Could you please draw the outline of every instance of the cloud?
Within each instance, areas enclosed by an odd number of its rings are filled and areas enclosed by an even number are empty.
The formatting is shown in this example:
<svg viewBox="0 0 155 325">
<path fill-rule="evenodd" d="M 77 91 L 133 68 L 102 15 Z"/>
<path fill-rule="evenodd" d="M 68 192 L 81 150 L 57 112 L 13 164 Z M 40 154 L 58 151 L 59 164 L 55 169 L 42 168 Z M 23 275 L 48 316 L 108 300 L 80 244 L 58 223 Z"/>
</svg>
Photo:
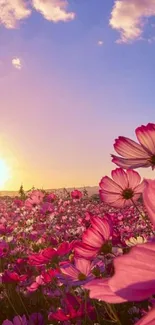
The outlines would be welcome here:
<svg viewBox="0 0 155 325">
<path fill-rule="evenodd" d="M 43 15 L 45 19 L 55 22 L 64 21 L 64 22 L 67 21 L 73 20 L 75 17 L 75 13 L 71 12 L 67 12 L 67 10 L 68 2 L 65 0 L 32 0 L 33 7 Z"/>
<path fill-rule="evenodd" d="M 20 70 L 22 67 L 21 61 L 20 58 L 17 57 L 12 59 L 12 64 L 16 69 Z"/>
<path fill-rule="evenodd" d="M 42 14 L 44 18 L 50 21 L 55 22 L 64 21 L 64 22 L 72 20 L 75 18 L 75 13 L 71 12 L 67 12 L 68 1 L 66 0 L 0 0 L 0 24 L 4 25 L 6 28 L 11 29 L 16 28 L 18 24 L 18 22 L 29 17 L 32 13 L 32 9 L 34 9 Z M 29 6 L 28 8 L 28 4 L 29 2 Z"/>
<path fill-rule="evenodd" d="M 31 10 L 27 8 L 26 4 L 24 0 L 0 0 L 0 24 L 3 24 L 6 28 L 11 29 L 16 27 L 18 22 L 19 21 L 23 19 L 28 18 L 31 13 Z"/>
<path fill-rule="evenodd" d="M 97 46 L 101 46 L 105 43 L 101 40 L 99 40 L 97 44 L 99 45 Z"/>
<path fill-rule="evenodd" d="M 125 43 L 132 42 L 132 41 L 140 39 L 143 32 L 144 26 L 147 21 L 148 18 L 155 15 L 155 0 L 115 0 L 115 2 L 114 6 L 112 10 L 110 21 L 110 26 L 114 29 L 118 30 L 120 33 L 121 38 L 117 40 L 117 43 Z"/>
</svg>

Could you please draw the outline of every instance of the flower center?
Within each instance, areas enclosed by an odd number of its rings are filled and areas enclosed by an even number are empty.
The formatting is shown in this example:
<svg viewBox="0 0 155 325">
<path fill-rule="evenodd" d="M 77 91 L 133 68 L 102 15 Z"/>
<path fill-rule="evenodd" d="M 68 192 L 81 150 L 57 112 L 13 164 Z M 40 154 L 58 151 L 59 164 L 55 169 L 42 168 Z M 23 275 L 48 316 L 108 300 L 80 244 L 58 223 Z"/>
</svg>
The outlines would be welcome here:
<svg viewBox="0 0 155 325">
<path fill-rule="evenodd" d="M 124 190 L 123 190 L 122 194 L 123 198 L 127 200 L 132 198 L 134 194 L 133 190 L 129 188 L 128 188 Z"/>
<path fill-rule="evenodd" d="M 154 165 L 155 165 L 155 155 L 153 155 L 150 159 L 151 164 Z"/>
<path fill-rule="evenodd" d="M 86 275 L 82 273 L 79 273 L 78 278 L 81 282 L 82 281 L 86 279 Z"/>
</svg>

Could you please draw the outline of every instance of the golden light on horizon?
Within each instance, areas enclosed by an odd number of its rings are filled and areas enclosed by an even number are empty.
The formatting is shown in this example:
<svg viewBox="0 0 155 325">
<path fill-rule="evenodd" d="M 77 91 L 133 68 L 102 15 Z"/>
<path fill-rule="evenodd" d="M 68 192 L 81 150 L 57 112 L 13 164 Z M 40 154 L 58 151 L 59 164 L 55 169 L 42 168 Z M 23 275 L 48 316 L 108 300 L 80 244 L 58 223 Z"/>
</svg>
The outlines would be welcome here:
<svg viewBox="0 0 155 325">
<path fill-rule="evenodd" d="M 0 158 L 0 190 L 2 190 L 4 185 L 5 185 L 5 184 L 11 177 L 11 170 L 7 164 L 5 160 Z"/>
</svg>

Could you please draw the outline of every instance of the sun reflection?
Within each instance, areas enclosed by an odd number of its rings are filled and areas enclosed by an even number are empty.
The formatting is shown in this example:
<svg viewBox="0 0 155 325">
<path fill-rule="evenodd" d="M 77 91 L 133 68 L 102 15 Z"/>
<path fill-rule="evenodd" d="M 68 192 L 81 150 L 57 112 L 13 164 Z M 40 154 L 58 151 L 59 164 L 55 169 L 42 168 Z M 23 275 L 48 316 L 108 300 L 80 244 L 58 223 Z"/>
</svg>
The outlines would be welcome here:
<svg viewBox="0 0 155 325">
<path fill-rule="evenodd" d="M 4 159 L 0 159 L 0 189 L 4 189 L 3 188 L 5 184 L 11 177 L 11 170 Z"/>
</svg>

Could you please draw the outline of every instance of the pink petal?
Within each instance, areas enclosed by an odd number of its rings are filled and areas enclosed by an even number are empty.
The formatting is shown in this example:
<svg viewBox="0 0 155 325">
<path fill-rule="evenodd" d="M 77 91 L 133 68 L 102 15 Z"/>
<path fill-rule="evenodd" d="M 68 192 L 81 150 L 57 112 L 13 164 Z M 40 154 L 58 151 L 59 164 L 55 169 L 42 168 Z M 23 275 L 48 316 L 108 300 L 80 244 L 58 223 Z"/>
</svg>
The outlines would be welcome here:
<svg viewBox="0 0 155 325">
<path fill-rule="evenodd" d="M 155 180 L 151 180 L 147 179 L 143 182 L 145 183 L 145 187 L 143 193 L 143 198 L 144 204 L 146 208 L 150 219 L 154 226 L 155 226 Z"/>
<path fill-rule="evenodd" d="M 110 280 L 106 279 L 97 279 L 99 280 L 95 280 L 91 281 L 85 285 L 84 286 L 85 289 L 90 290 L 90 298 L 93 299 L 98 299 L 104 301 L 108 303 L 118 303 L 125 302 L 126 300 L 118 296 L 113 292 L 109 286 L 108 281 Z"/>
<path fill-rule="evenodd" d="M 109 238 L 112 234 L 112 224 L 107 219 L 96 216 L 91 218 L 91 223 L 92 227 L 96 230 L 102 235 L 105 240 L 109 240 Z"/>
<path fill-rule="evenodd" d="M 75 267 L 82 273 L 86 275 L 86 276 L 90 273 L 91 263 L 90 261 L 83 258 L 75 258 Z"/>
<path fill-rule="evenodd" d="M 120 136 L 119 138 L 115 140 L 114 147 L 117 153 L 121 156 L 125 158 L 133 158 L 148 159 L 149 156 L 145 149 L 139 144 L 132 140 L 126 137 L 124 137 Z"/>
<path fill-rule="evenodd" d="M 110 205 L 116 207 L 122 207 L 124 205 L 124 201 L 125 201 L 121 195 L 120 194 L 116 195 L 117 194 L 106 193 L 105 191 L 101 190 L 100 193 L 101 200 Z"/>
<path fill-rule="evenodd" d="M 122 188 L 115 182 L 110 178 L 110 177 L 106 176 L 102 178 L 99 184 L 99 185 L 103 190 L 116 194 L 120 193 L 122 190 Z"/>
<path fill-rule="evenodd" d="M 89 228 L 83 233 L 82 240 L 84 244 L 89 245 L 94 248 L 100 249 L 104 242 L 105 241 L 98 231 L 97 231 L 91 227 Z"/>
<path fill-rule="evenodd" d="M 79 274 L 78 270 L 74 267 L 74 265 L 68 263 L 64 263 L 63 266 L 60 267 L 61 272 L 66 275 L 74 279 L 78 279 L 78 274 Z"/>
<path fill-rule="evenodd" d="M 119 166 L 120 167 L 126 169 L 133 169 L 137 168 L 144 167 L 144 168 L 149 167 L 151 166 L 151 162 L 148 161 L 148 157 L 143 159 L 142 157 L 142 159 L 138 158 L 122 158 L 114 155 L 110 155 L 112 156 L 112 162 Z"/>
<path fill-rule="evenodd" d="M 154 268 L 155 262 L 155 243 L 145 243 L 147 244 L 138 245 L 132 248 L 130 252 L 120 257 L 115 258 L 114 261 L 115 273 L 113 277 L 109 281 L 109 285 L 112 291 L 114 291 L 116 294 L 129 301 L 140 301 L 145 299 L 154 294 L 155 294 L 155 272 Z"/>
<path fill-rule="evenodd" d="M 99 250 L 95 248 L 85 244 L 83 242 L 79 243 L 78 245 L 76 245 L 74 249 L 75 253 L 76 256 L 81 257 L 88 259 L 92 259 L 97 255 L 98 251 Z"/>
<path fill-rule="evenodd" d="M 155 154 L 155 124 L 150 124 L 150 123 L 145 126 L 143 124 L 142 126 L 137 128 L 135 132 L 136 132 L 136 135 L 139 141 L 145 150 L 150 154 Z"/>
<path fill-rule="evenodd" d="M 127 175 L 123 169 L 121 168 L 117 168 L 111 172 L 112 177 L 115 182 L 122 188 L 120 189 L 126 189 L 128 186 L 128 179 Z"/>
<path fill-rule="evenodd" d="M 130 188 L 134 189 L 137 185 L 138 186 L 141 181 L 141 177 L 140 177 L 139 173 L 135 172 L 137 171 L 131 170 L 127 170 L 127 176 L 129 185 L 129 189 Z"/>
<path fill-rule="evenodd" d="M 135 324 L 136 325 L 154 325 L 155 323 L 155 308 L 152 309 L 152 310 L 147 313 L 147 315 L 146 315 Z"/>
</svg>

